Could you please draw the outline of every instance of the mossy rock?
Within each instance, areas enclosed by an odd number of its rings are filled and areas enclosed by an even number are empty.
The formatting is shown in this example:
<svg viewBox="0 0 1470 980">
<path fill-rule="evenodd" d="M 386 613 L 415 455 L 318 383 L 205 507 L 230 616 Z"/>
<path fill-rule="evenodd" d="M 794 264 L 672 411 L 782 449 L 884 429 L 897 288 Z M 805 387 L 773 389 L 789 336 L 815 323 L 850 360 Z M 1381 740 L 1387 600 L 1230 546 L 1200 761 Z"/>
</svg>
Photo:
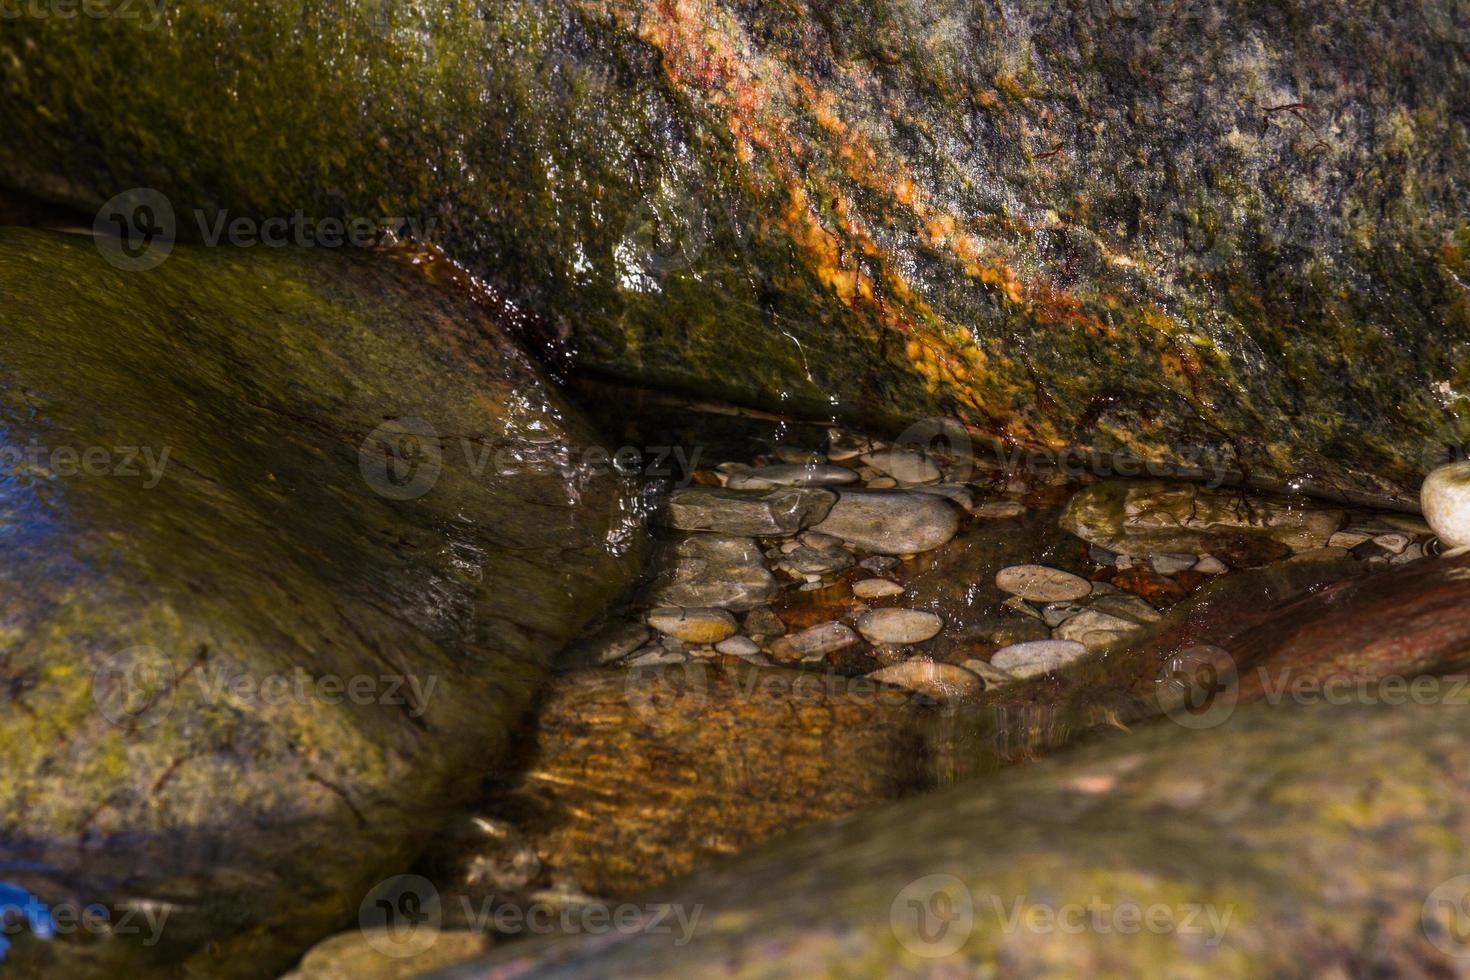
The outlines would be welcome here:
<svg viewBox="0 0 1470 980">
<path fill-rule="evenodd" d="M 599 935 L 539 938 L 508 945 L 480 961 L 430 974 L 436 980 L 538 976 L 576 977 L 1155 976 L 1185 977 L 1350 975 L 1368 965 L 1387 975 L 1452 975 L 1467 947 L 1454 915 L 1468 887 L 1462 842 L 1470 827 L 1470 760 L 1462 750 L 1469 720 L 1462 697 L 1430 706 L 1359 703 L 1351 706 L 1273 707 L 1263 701 L 1242 709 L 1220 728 L 1196 732 L 1164 720 L 1067 755 L 837 823 L 820 825 L 640 898 L 644 908 L 670 904 L 698 922 L 691 938 L 671 930 L 629 928 Z"/>
<path fill-rule="evenodd" d="M 1470 310 L 1462 284 L 1470 273 L 1469 74 L 1455 13 L 1440 0 L 1372 7 L 1350 2 L 1011 5 L 971 0 L 754 4 L 701 0 L 674 8 L 632 0 L 510 0 L 385 4 L 372 0 L 205 0 L 135 17 L 15 17 L 0 24 L 0 182 L 92 213 L 126 188 L 153 187 L 171 200 L 180 233 L 196 237 L 228 217 L 403 218 L 533 315 L 547 356 L 621 378 L 818 417 L 842 416 L 900 428 L 925 415 L 948 414 L 1009 445 L 1094 451 L 1156 474 L 1175 470 L 1409 504 L 1425 470 L 1464 449 Z"/>
<path fill-rule="evenodd" d="M 411 862 L 444 811 L 472 791 L 506 744 L 551 655 L 629 576 L 635 564 L 625 481 L 576 463 L 591 434 L 530 361 L 462 291 L 428 281 L 420 270 L 369 254 L 176 248 L 165 265 L 142 273 L 115 269 L 87 237 L 0 230 L 0 542 L 0 672 L 0 822 L 6 879 L 47 903 L 143 903 L 168 912 L 160 942 L 145 946 L 142 935 L 23 937 L 10 952 L 17 969 L 117 976 L 146 973 L 257 977 L 288 965 L 310 942 L 354 918 L 366 888 Z"/>
</svg>

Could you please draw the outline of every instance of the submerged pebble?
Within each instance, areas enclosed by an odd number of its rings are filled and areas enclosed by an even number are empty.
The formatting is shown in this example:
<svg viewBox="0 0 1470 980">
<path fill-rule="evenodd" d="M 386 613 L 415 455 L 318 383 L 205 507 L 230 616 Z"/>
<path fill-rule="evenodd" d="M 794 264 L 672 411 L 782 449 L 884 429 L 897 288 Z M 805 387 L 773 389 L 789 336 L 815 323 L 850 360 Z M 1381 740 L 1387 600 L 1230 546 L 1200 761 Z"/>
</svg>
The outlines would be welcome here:
<svg viewBox="0 0 1470 980">
<path fill-rule="evenodd" d="M 1015 644 L 999 650 L 991 657 L 990 666 L 1018 679 L 1023 679 L 1042 674 L 1061 668 L 1086 655 L 1089 649 L 1081 642 L 1065 640 L 1041 640 Z"/>
<path fill-rule="evenodd" d="M 911 660 L 883 668 L 866 675 L 873 680 L 906 688 L 940 701 L 950 701 L 976 695 L 984 689 L 984 683 L 981 677 L 964 668 L 949 664 L 931 662 L 926 660 Z"/>
<path fill-rule="evenodd" d="M 687 531 L 699 531 L 741 536 L 781 536 L 793 534 L 824 519 L 837 499 L 832 492 L 816 488 L 784 488 L 760 492 L 749 492 L 726 488 L 691 486 L 675 490 L 669 497 L 669 519 L 674 528 Z"/>
<path fill-rule="evenodd" d="M 847 626 L 834 621 L 815 625 L 798 633 L 782 637 L 772 644 L 771 653 L 778 660 L 795 661 L 821 658 L 828 654 L 838 652 L 861 642 L 858 636 Z"/>
<path fill-rule="evenodd" d="M 943 545 L 959 531 L 960 515 L 953 505 L 941 498 L 921 493 L 902 491 L 853 491 L 843 490 L 825 520 L 814 526 L 817 531 L 835 536 L 856 547 L 881 554 L 898 555 L 928 551 Z"/>
<path fill-rule="evenodd" d="M 776 581 L 764 563 L 764 556 L 752 538 L 708 535 L 693 535 L 675 543 L 669 550 L 669 568 L 661 575 L 652 592 L 651 604 L 655 606 L 714 607 L 743 611 L 765 604 L 779 590 Z"/>
<path fill-rule="evenodd" d="M 911 451 L 900 449 L 887 449 L 862 456 L 862 461 L 882 473 L 902 483 L 919 484 L 932 483 L 941 479 L 942 473 L 937 465 L 922 455 Z"/>
<path fill-rule="evenodd" d="M 943 627 L 943 620 L 935 614 L 920 610 L 896 608 L 885 608 L 870 611 L 862 615 L 857 622 L 858 631 L 873 644 L 898 645 L 913 644 L 926 641 L 937 635 Z"/>
<path fill-rule="evenodd" d="M 731 656 L 748 657 L 757 655 L 760 651 L 759 645 L 749 637 L 737 635 L 727 638 L 715 644 L 715 650 L 722 654 Z"/>
<path fill-rule="evenodd" d="M 727 610 L 715 608 L 697 608 L 663 607 L 651 611 L 648 616 L 648 624 L 660 632 L 687 643 L 704 644 L 713 644 L 732 636 L 738 628 L 735 619 Z"/>
<path fill-rule="evenodd" d="M 858 474 L 848 468 L 822 463 L 815 463 L 807 465 L 779 464 L 745 470 L 729 476 L 726 487 L 733 490 L 767 490 L 779 487 L 811 487 L 848 485 L 858 481 Z"/>
<path fill-rule="evenodd" d="M 876 578 L 862 580 L 853 584 L 852 591 L 857 597 L 869 599 L 888 597 L 902 594 L 905 590 L 903 586 L 888 579 Z"/>
<path fill-rule="evenodd" d="M 1031 601 L 1049 603 L 1080 599 L 1090 594 L 1092 590 L 1091 583 L 1079 576 L 1048 566 L 1032 564 L 1005 567 L 996 576 L 995 585 L 1003 591 Z"/>
</svg>

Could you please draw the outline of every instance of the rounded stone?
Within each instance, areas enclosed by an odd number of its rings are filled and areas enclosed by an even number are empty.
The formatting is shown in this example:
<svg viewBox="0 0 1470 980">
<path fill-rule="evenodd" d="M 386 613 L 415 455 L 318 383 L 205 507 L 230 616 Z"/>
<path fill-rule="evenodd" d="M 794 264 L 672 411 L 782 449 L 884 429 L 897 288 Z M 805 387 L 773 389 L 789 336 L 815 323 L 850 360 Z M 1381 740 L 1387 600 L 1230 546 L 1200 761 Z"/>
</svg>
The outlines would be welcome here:
<svg viewBox="0 0 1470 980">
<path fill-rule="evenodd" d="M 935 663 L 924 660 L 911 660 L 883 668 L 866 676 L 872 680 L 905 688 L 941 701 L 948 701 L 976 695 L 984 689 L 984 682 L 980 676 L 964 668 L 949 664 Z"/>
<path fill-rule="evenodd" d="M 902 483 L 919 484 L 937 482 L 942 476 L 941 469 L 925 457 L 910 451 L 894 448 L 867 454 L 862 457 L 863 462 Z"/>
<path fill-rule="evenodd" d="M 1050 672 L 1065 666 L 1086 654 L 1089 650 L 1083 643 L 1063 640 L 1041 640 L 1014 644 L 999 650 L 991 657 L 990 666 L 1018 678 L 1026 678 Z"/>
<path fill-rule="evenodd" d="M 782 487 L 840 486 L 855 483 L 859 478 L 857 473 L 847 468 L 824 463 L 805 464 L 778 464 L 750 469 L 731 475 L 725 485 L 730 489 L 753 490 L 765 490 Z"/>
<path fill-rule="evenodd" d="M 920 610 L 893 608 L 872 610 L 860 617 L 857 623 L 858 631 L 872 643 L 883 645 L 903 645 L 923 642 L 936 636 L 943 628 L 943 620 L 936 614 Z"/>
<path fill-rule="evenodd" d="M 881 578 L 870 578 L 859 581 L 852 586 L 853 593 L 858 597 L 868 599 L 888 597 L 902 594 L 905 590 L 903 586 L 890 580 Z"/>
<path fill-rule="evenodd" d="M 1421 487 L 1421 505 L 1425 519 L 1447 549 L 1470 546 L 1470 461 L 1462 461 L 1440 467 L 1429 474 Z"/>
<path fill-rule="evenodd" d="M 724 609 L 704 608 L 663 607 L 652 611 L 648 616 L 648 624 L 660 632 L 688 643 L 704 644 L 717 643 L 733 635 L 738 630 L 734 616 Z"/>
<path fill-rule="evenodd" d="M 1005 567 L 996 575 L 995 584 L 1002 591 L 1019 596 L 1030 601 L 1050 603 L 1078 600 L 1089 595 L 1092 590 L 1091 583 L 1079 576 L 1048 566 L 1032 564 Z"/>
<path fill-rule="evenodd" d="M 726 655 L 743 657 L 754 656 L 760 652 L 759 645 L 752 639 L 746 636 L 736 635 L 719 642 L 715 646 L 715 650 L 720 653 Z"/>
</svg>

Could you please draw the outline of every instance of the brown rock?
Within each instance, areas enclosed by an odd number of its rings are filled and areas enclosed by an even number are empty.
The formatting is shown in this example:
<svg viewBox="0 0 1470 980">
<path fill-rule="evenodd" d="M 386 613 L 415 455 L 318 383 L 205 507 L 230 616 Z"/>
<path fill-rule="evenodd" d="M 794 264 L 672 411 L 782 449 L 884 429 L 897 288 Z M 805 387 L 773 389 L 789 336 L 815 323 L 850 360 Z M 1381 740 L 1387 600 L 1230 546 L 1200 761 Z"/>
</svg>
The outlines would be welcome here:
<svg viewBox="0 0 1470 980">
<path fill-rule="evenodd" d="M 868 681 L 815 673 L 745 666 L 728 670 L 708 663 L 635 671 L 584 671 L 563 676 L 545 691 L 532 740 L 520 749 L 514 776 L 494 793 L 493 817 L 517 826 L 543 865 L 527 888 L 566 875 L 590 895 L 623 897 L 814 821 L 851 813 L 897 797 L 921 785 L 921 742 L 912 695 Z M 441 882 L 441 892 L 457 886 Z"/>
</svg>

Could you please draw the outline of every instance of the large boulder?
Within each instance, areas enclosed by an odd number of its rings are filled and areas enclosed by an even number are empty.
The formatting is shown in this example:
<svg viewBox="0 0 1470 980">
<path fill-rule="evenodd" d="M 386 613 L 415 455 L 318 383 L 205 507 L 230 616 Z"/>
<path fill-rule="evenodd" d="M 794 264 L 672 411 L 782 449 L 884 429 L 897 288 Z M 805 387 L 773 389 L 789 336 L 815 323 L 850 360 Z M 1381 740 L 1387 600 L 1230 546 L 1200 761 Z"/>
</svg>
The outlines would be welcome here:
<svg viewBox="0 0 1470 980">
<path fill-rule="evenodd" d="M 516 883 L 524 893 L 561 881 L 600 898 L 623 898 L 810 823 L 867 809 L 928 786 L 923 757 L 922 706 L 908 693 L 864 678 L 699 661 L 669 667 L 577 671 L 550 682 L 540 702 L 534 728 L 507 764 L 512 775 L 498 785 L 486 815 L 519 829 L 518 846 L 534 850 L 539 867 L 530 880 Z M 504 842 L 483 840 L 476 846 L 448 848 L 442 887 L 467 893 L 506 892 L 505 884 L 477 875 L 482 867 L 511 865 Z"/>
<path fill-rule="evenodd" d="M 551 385 L 468 296 L 380 256 L 177 247 L 164 267 L 127 273 L 105 262 L 87 237 L 0 230 L 0 647 L 0 876 L 57 922 L 54 941 L 18 935 L 10 956 L 21 975 L 123 976 L 182 964 L 204 976 L 269 976 L 327 931 L 354 918 L 367 885 L 408 864 L 445 812 L 477 787 L 531 699 L 546 660 L 632 573 L 630 503 L 617 473 L 582 463 L 591 435 Z M 65 928 L 61 911 L 103 904 L 117 930 Z M 138 928 L 144 912 L 162 918 L 160 933 Z"/>
<path fill-rule="evenodd" d="M 1470 144 L 1463 12 L 1438 0 L 1364 6 L 1346 1 L 1019 4 L 1008 0 L 752 3 L 735 0 L 466 0 L 450 4 L 298 0 L 204 0 L 184 5 L 128 5 L 113 17 L 18 16 L 0 21 L 0 182 L 93 213 L 127 188 L 153 188 L 169 201 L 132 197 L 102 208 L 99 224 L 138 237 L 168 225 L 184 236 L 237 238 L 233 218 L 278 218 L 271 236 L 341 239 L 321 218 L 406 222 L 537 315 L 547 351 L 626 378 L 795 411 L 900 423 L 942 412 L 1007 443 L 1096 450 L 1222 478 L 1279 481 L 1325 493 L 1411 496 L 1427 467 L 1462 445 L 1470 316 L 1462 285 L 1470 269 Z"/>
<path fill-rule="evenodd" d="M 431 974 L 437 980 L 554 976 L 559 977 L 1160 976 L 1164 977 L 1382 975 L 1424 977 L 1457 974 L 1469 949 L 1461 916 L 1470 885 L 1461 841 L 1470 830 L 1470 757 L 1462 750 L 1470 724 L 1463 698 L 1423 706 L 1374 703 L 1276 708 L 1262 702 L 1242 709 L 1218 728 L 1197 732 L 1164 721 L 1068 755 L 834 824 L 820 825 L 643 897 L 646 919 L 580 936 L 533 939 L 507 946 L 481 961 Z"/>
</svg>

